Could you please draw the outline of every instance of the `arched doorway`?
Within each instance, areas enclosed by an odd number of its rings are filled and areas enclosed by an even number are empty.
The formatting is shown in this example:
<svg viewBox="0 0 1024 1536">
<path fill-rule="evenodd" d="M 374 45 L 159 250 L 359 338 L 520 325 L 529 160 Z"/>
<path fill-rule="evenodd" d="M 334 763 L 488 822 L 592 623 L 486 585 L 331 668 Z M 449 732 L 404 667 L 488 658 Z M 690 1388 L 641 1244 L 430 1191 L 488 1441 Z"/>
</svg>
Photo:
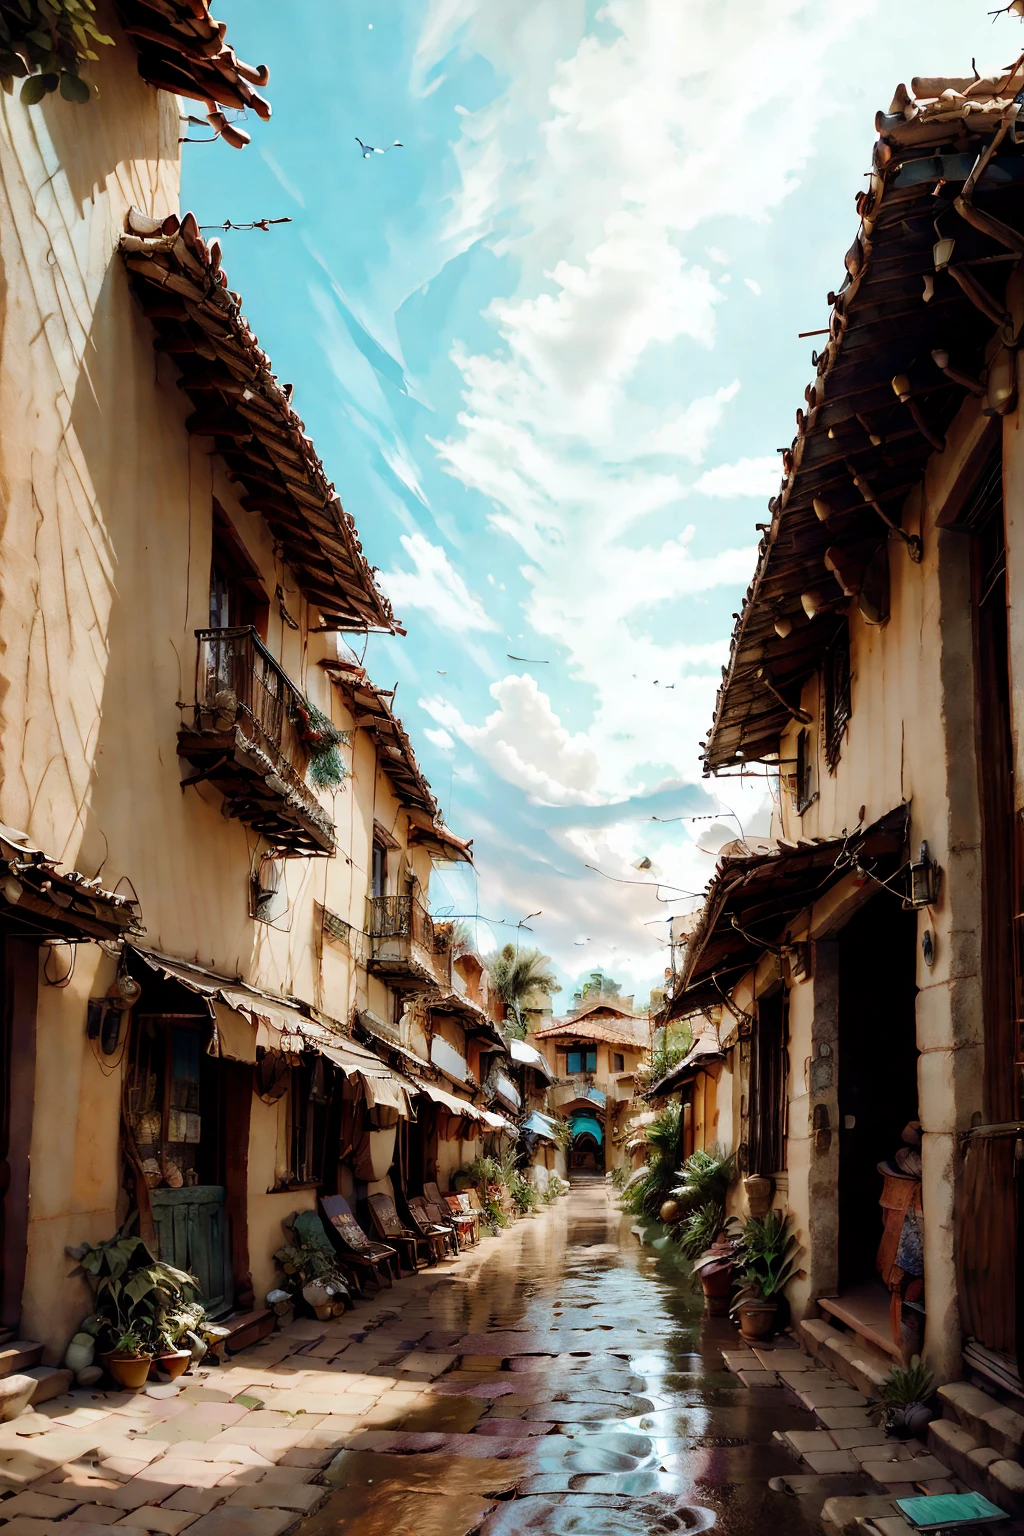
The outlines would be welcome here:
<svg viewBox="0 0 1024 1536">
<path fill-rule="evenodd" d="M 569 1164 L 571 1170 L 601 1172 L 605 1170 L 604 1130 L 600 1122 L 594 1113 L 576 1111 L 569 1116 L 572 1136 Z"/>
</svg>

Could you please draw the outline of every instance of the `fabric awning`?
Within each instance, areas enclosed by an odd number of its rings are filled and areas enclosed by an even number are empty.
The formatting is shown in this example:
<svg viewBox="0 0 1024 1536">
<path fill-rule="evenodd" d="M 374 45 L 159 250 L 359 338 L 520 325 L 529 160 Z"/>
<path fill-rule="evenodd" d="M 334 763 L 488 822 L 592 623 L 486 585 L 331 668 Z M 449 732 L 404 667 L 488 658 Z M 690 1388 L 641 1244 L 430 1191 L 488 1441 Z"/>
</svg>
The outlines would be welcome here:
<svg viewBox="0 0 1024 1536">
<path fill-rule="evenodd" d="M 503 1130 L 518 1136 L 518 1127 L 503 1116 L 495 1112 L 487 1110 L 480 1111 L 482 1120 L 492 1129 Z"/>
<path fill-rule="evenodd" d="M 416 1089 L 435 1103 L 446 1109 L 451 1114 L 457 1116 L 465 1116 L 484 1123 L 486 1113 L 467 1101 L 463 1100 L 431 1083 L 413 1079 Z"/>
<path fill-rule="evenodd" d="M 595 1116 L 584 1113 L 573 1113 L 570 1117 L 570 1124 L 572 1132 L 574 1138 L 581 1135 L 586 1134 L 592 1135 L 599 1145 L 603 1142 L 604 1133 L 603 1128 Z"/>
<path fill-rule="evenodd" d="M 518 1039 L 513 1038 L 508 1041 L 508 1047 L 512 1060 L 532 1068 L 551 1081 L 553 1076 L 552 1071 L 546 1059 L 540 1051 L 526 1042 Z"/>
<path fill-rule="evenodd" d="M 557 1144 L 556 1127 L 557 1121 L 539 1111 L 535 1111 L 530 1114 L 521 1127 L 523 1132 L 533 1134 L 549 1141 L 553 1144 Z"/>
</svg>

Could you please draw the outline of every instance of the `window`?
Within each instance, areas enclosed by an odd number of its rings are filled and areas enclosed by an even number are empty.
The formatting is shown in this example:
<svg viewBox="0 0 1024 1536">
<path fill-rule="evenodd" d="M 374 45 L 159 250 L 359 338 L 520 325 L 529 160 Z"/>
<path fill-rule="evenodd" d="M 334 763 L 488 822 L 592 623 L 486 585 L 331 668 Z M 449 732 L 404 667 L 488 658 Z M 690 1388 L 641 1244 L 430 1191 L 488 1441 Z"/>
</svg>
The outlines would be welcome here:
<svg viewBox="0 0 1024 1536">
<path fill-rule="evenodd" d="M 759 1001 L 750 1062 L 749 1165 L 751 1173 L 771 1176 L 786 1168 L 785 1118 L 788 1059 L 786 1028 L 786 993 L 781 986 L 776 993 Z"/>
<path fill-rule="evenodd" d="M 249 555 L 222 508 L 214 500 L 213 513 L 213 542 L 210 577 L 210 628 L 225 628 L 253 625 L 262 638 L 266 638 L 269 606 L 258 568 Z"/>
<path fill-rule="evenodd" d="M 824 723 L 825 757 L 830 773 L 834 773 L 840 757 L 841 742 L 851 715 L 851 678 L 848 622 L 843 618 L 825 654 L 825 718 Z"/>
<path fill-rule="evenodd" d="M 371 893 L 373 897 L 380 898 L 387 895 L 387 849 L 379 842 L 375 840 L 372 846 L 371 885 Z"/>
<path fill-rule="evenodd" d="M 567 1065 L 566 1069 L 569 1076 L 583 1072 L 595 1072 L 597 1065 L 597 1056 L 596 1049 L 592 1050 L 577 1049 L 568 1051 L 566 1058 Z"/>
<path fill-rule="evenodd" d="M 817 799 L 817 793 L 812 788 L 812 758 L 810 732 L 802 730 L 798 734 L 796 768 L 794 784 L 797 813 L 802 816 Z"/>
<path fill-rule="evenodd" d="M 624 1053 L 613 1053 L 612 1058 L 612 1068 L 613 1072 L 618 1073 L 624 1072 Z"/>
</svg>

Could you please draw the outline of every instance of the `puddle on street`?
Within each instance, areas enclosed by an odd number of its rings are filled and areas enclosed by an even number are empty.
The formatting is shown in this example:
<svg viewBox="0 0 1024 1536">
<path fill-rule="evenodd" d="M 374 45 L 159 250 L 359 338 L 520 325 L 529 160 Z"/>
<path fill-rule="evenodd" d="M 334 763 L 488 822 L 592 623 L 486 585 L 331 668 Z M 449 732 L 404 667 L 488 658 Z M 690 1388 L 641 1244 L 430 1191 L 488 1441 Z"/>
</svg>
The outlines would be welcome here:
<svg viewBox="0 0 1024 1536">
<path fill-rule="evenodd" d="M 610 1190 L 596 1184 L 577 1187 L 551 1211 L 512 1230 L 473 1276 L 440 1276 L 421 1315 L 430 1331 L 417 1348 L 458 1357 L 393 1433 L 355 1437 L 373 1443 L 341 1452 L 323 1476 L 336 1491 L 303 1528 L 303 1536 L 471 1536 L 605 1536 L 658 1536 L 715 1529 L 727 1536 L 810 1536 L 817 1531 L 820 1502 L 769 1490 L 768 1479 L 794 1470 L 791 1459 L 772 1437 L 775 1430 L 814 1426 L 811 1417 L 780 1390 L 746 1389 L 722 1368 L 721 1351 L 737 1338 L 727 1321 L 702 1317 L 702 1298 L 673 1251 L 653 1255 L 639 1245 Z M 393 1305 L 403 1307 L 398 1286 Z"/>
</svg>

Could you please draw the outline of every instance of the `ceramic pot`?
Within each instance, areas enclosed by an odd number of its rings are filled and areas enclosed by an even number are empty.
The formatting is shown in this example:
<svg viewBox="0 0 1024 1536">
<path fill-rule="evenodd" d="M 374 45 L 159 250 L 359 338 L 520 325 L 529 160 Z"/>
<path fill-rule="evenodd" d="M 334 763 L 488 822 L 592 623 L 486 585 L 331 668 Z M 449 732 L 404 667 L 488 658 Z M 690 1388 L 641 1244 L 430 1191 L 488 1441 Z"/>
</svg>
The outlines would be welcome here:
<svg viewBox="0 0 1024 1536">
<path fill-rule="evenodd" d="M 927 1427 L 936 1416 L 935 1411 L 926 1403 L 918 1401 L 894 1408 L 888 1416 L 888 1429 L 896 1437 L 902 1439 L 918 1438 L 923 1439 L 927 1438 Z"/>
<path fill-rule="evenodd" d="M 132 1391 L 139 1391 L 146 1383 L 153 1358 L 148 1354 L 132 1357 L 110 1354 L 107 1364 L 107 1368 L 114 1379 L 122 1388 Z"/>
<path fill-rule="evenodd" d="M 698 1271 L 700 1281 L 704 1295 L 707 1312 L 711 1316 L 722 1316 L 728 1314 L 733 1267 L 731 1256 L 714 1261 L 702 1264 Z"/>
<path fill-rule="evenodd" d="M 763 1340 L 770 1337 L 774 1331 L 777 1312 L 777 1303 L 773 1300 L 758 1299 L 741 1303 L 737 1309 L 741 1334 L 746 1340 L 754 1342 Z"/>
<path fill-rule="evenodd" d="M 773 1181 L 769 1178 L 758 1175 L 751 1175 L 743 1179 L 744 1191 L 747 1199 L 750 1216 L 761 1219 L 768 1214 L 773 1196 Z"/>
<path fill-rule="evenodd" d="M 159 1354 L 154 1357 L 151 1374 L 162 1373 L 174 1380 L 183 1374 L 192 1360 L 191 1349 L 182 1349 Z"/>
</svg>

